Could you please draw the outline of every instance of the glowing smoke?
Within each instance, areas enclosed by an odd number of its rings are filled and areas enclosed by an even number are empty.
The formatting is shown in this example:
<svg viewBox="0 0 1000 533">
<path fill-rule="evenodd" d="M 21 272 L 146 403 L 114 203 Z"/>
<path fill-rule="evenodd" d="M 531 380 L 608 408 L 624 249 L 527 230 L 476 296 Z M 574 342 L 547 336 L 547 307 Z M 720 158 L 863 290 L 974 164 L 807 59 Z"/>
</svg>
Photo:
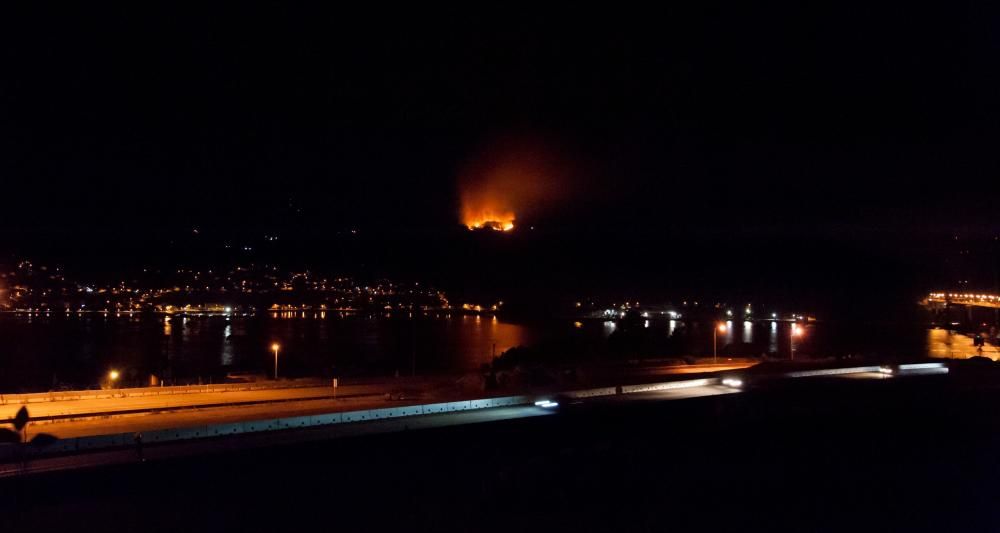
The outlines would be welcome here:
<svg viewBox="0 0 1000 533">
<path fill-rule="evenodd" d="M 535 215 L 548 206 L 559 196 L 558 184 L 565 172 L 565 167 L 557 163 L 551 153 L 539 143 L 530 147 L 509 144 L 497 146 L 485 151 L 467 165 L 459 178 L 460 221 L 471 230 L 488 228 L 498 231 L 511 231 L 518 220 Z"/>
</svg>

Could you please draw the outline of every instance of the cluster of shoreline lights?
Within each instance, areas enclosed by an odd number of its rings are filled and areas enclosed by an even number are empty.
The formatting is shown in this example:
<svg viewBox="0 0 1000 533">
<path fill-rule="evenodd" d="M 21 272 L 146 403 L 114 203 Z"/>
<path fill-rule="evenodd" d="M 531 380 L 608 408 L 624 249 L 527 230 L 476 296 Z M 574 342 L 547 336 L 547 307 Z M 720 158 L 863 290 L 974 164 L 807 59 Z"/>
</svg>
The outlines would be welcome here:
<svg viewBox="0 0 1000 533">
<path fill-rule="evenodd" d="M 629 306 L 622 306 L 621 310 L 612 309 L 610 308 L 603 311 L 604 318 L 625 318 Z M 667 316 L 672 320 L 678 319 L 682 318 L 682 313 L 671 310 L 669 311 L 662 311 L 658 313 L 661 316 Z M 780 320 L 778 313 L 773 312 L 764 320 L 775 321 Z M 744 319 L 752 319 L 752 310 L 748 306 L 744 311 Z M 803 320 L 805 315 L 790 314 L 788 319 L 795 320 Z M 641 318 L 650 318 L 657 314 L 656 312 L 652 313 L 645 311 L 641 313 Z M 728 309 L 725 313 L 727 318 L 732 318 L 734 314 L 732 310 Z"/>
<path fill-rule="evenodd" d="M 945 293 L 942 292 L 938 293 L 929 293 L 929 299 L 955 299 L 972 300 L 987 301 L 1000 302 L 1000 295 L 964 293 Z"/>
</svg>

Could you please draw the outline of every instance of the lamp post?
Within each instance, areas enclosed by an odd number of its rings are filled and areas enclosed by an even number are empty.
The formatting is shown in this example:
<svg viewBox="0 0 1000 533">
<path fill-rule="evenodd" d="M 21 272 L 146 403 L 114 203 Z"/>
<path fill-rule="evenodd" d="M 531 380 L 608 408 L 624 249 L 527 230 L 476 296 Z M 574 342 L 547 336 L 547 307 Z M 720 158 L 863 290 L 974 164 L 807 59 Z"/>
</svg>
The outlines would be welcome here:
<svg viewBox="0 0 1000 533">
<path fill-rule="evenodd" d="M 277 343 L 273 343 L 271 348 L 274 352 L 274 379 L 277 380 L 278 376 L 278 354 L 281 346 Z"/>
<path fill-rule="evenodd" d="M 725 333 L 727 328 L 726 324 L 720 322 L 717 327 L 713 328 L 713 363 L 717 365 L 717 336 L 719 332 Z"/>
</svg>

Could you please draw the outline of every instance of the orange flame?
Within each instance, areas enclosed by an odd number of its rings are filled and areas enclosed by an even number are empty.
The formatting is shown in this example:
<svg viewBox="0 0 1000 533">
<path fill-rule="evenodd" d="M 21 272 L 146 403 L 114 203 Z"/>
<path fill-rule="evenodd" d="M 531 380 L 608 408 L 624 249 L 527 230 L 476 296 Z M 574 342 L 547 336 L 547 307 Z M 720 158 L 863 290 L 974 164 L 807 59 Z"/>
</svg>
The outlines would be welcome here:
<svg viewBox="0 0 1000 533">
<path fill-rule="evenodd" d="M 463 201 L 462 216 L 463 222 L 470 230 L 485 229 L 491 229 L 497 231 L 511 231 L 514 227 L 515 215 L 512 211 L 506 210 L 498 210 L 487 205 L 482 205 L 476 206 L 473 202 Z"/>
<path fill-rule="evenodd" d="M 470 160 L 459 175 L 460 213 L 461 222 L 470 230 L 487 229 L 502 232 L 508 232 L 514 229 L 518 216 L 531 220 L 541 209 L 550 207 L 553 201 L 566 194 L 566 188 L 559 185 L 566 170 L 564 165 L 554 157 L 545 143 L 530 138 L 499 141 L 491 144 Z"/>
</svg>

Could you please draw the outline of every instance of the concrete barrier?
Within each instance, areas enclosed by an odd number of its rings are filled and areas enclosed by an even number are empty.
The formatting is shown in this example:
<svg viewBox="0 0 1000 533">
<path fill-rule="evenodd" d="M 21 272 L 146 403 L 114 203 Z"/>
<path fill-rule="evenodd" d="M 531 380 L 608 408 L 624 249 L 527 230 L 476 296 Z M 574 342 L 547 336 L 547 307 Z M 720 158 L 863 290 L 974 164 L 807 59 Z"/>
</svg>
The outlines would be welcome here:
<svg viewBox="0 0 1000 533">
<path fill-rule="evenodd" d="M 163 442 L 179 440 L 185 440 L 215 436 L 217 435 L 215 426 L 199 426 L 195 427 L 155 430 L 146 432 L 142 432 L 143 436 L 143 442 Z M 128 434 L 130 437 L 129 444 L 131 444 L 131 439 L 134 434 Z"/>
<path fill-rule="evenodd" d="M 76 451 L 78 445 L 76 439 L 60 439 L 48 446 L 39 450 L 40 454 L 48 454 L 67 453 Z"/>
<path fill-rule="evenodd" d="M 241 423 L 231 423 L 227 424 L 220 424 L 208 426 L 209 430 L 210 436 L 220 436 L 238 434 L 242 433 L 243 429 Z"/>
<path fill-rule="evenodd" d="M 342 413 L 331 413 L 329 414 L 315 415 L 309 417 L 309 422 L 311 426 L 317 426 L 343 423 L 343 418 Z"/>
<path fill-rule="evenodd" d="M 530 404 L 535 401 L 535 397 L 523 396 L 508 396 L 504 397 L 492 398 L 494 408 L 495 407 L 500 407 L 520 405 Z"/>
<path fill-rule="evenodd" d="M 856 373 L 877 372 L 881 371 L 879 366 L 864 366 L 860 367 L 839 368 L 831 369 L 824 369 L 808 370 L 788 372 L 783 375 L 786 377 L 794 378 L 805 377 L 813 377 L 851 374 Z"/>
<path fill-rule="evenodd" d="M 77 438 L 75 448 L 80 451 L 104 448 L 124 446 L 126 442 L 125 434 L 117 434 L 83 437 Z M 129 440 L 131 440 L 131 434 L 129 434 Z"/>
<path fill-rule="evenodd" d="M 704 386 L 715 385 L 719 383 L 719 378 L 707 378 L 701 379 L 674 381 L 649 384 L 621 386 L 622 394 L 672 390 Z"/>
<path fill-rule="evenodd" d="M 586 398 L 591 397 L 612 396 L 617 394 L 617 387 L 603 387 L 605 388 L 600 388 L 572 391 L 563 394 L 572 398 Z"/>
<path fill-rule="evenodd" d="M 471 409 L 471 401 L 460 401 L 458 402 L 449 402 L 446 404 L 448 412 L 461 411 Z"/>
<path fill-rule="evenodd" d="M 311 416 L 301 416 L 299 417 L 294 417 L 279 419 L 279 424 L 282 429 L 301 428 L 311 426 Z"/>
<path fill-rule="evenodd" d="M 349 422 L 356 422 L 363 421 L 372 419 L 370 413 L 366 410 L 362 411 L 351 411 L 342 413 L 342 421 L 346 423 Z"/>
<path fill-rule="evenodd" d="M 422 406 L 422 414 L 429 414 L 442 413 L 447 411 L 447 403 L 435 403 L 433 404 L 427 404 Z"/>
</svg>

